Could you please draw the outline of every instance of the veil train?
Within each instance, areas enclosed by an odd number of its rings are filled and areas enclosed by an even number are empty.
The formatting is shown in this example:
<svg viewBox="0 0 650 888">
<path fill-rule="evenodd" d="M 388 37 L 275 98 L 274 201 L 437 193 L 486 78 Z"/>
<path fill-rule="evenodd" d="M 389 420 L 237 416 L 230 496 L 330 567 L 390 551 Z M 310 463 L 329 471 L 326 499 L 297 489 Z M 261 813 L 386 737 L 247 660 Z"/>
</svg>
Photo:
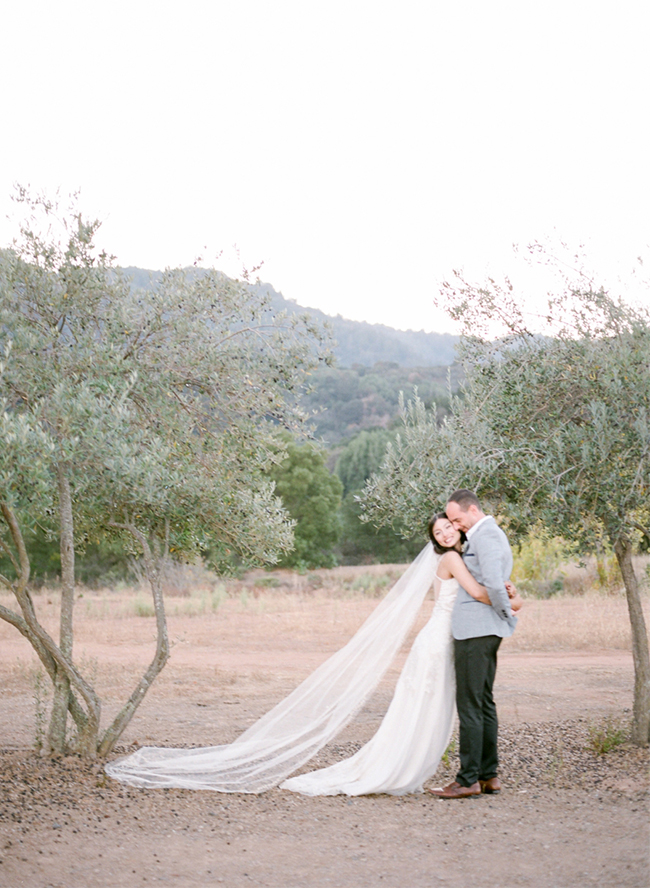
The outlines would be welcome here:
<svg viewBox="0 0 650 888">
<path fill-rule="evenodd" d="M 412 624 L 433 581 L 439 559 L 429 542 L 348 643 L 324 662 L 290 694 L 249 728 L 231 744 L 193 749 L 145 747 L 126 757 L 107 764 L 106 771 L 109 776 L 126 784 L 146 788 L 166 788 L 173 787 L 244 793 L 259 793 L 276 786 L 305 763 L 342 730 L 360 709 L 377 686 L 395 656 Z"/>
</svg>

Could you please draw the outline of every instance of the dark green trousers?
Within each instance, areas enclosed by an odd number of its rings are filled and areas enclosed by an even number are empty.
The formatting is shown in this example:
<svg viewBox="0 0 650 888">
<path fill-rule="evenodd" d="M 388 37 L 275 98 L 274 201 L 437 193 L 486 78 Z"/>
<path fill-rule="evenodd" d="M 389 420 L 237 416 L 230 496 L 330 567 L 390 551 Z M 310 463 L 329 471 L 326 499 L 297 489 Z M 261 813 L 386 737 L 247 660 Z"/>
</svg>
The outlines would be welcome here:
<svg viewBox="0 0 650 888">
<path fill-rule="evenodd" d="M 462 786 L 470 786 L 480 780 L 488 780 L 497 775 L 498 761 L 497 743 L 498 725 L 497 715 L 492 690 L 497 666 L 497 652 L 501 642 L 501 637 L 490 636 L 458 640 L 454 638 L 454 653 L 456 677 L 456 700 L 459 719 L 459 745 L 460 767 L 456 779 Z"/>
</svg>

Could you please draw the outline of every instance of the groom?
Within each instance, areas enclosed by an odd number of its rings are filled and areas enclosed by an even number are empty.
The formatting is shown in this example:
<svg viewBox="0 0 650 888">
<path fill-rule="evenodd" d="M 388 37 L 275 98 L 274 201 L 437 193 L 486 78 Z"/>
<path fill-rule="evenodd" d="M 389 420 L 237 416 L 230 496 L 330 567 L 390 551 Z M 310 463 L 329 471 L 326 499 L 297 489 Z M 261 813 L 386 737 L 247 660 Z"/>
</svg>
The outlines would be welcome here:
<svg viewBox="0 0 650 888">
<path fill-rule="evenodd" d="M 512 567 L 512 552 L 506 536 L 492 517 L 484 514 L 474 492 L 461 488 L 451 495 L 446 506 L 446 514 L 456 529 L 465 532 L 468 539 L 462 559 L 473 577 L 486 588 L 492 606 L 480 603 L 460 587 L 452 615 L 452 628 L 456 677 L 456 700 L 460 726 L 459 731 L 460 768 L 453 783 L 441 789 L 430 790 L 433 794 L 445 799 L 458 799 L 499 792 L 501 787 L 497 774 L 497 716 L 492 691 L 497 661 L 497 653 L 502 638 L 512 635 L 516 624 L 505 583 L 509 578 Z"/>
</svg>

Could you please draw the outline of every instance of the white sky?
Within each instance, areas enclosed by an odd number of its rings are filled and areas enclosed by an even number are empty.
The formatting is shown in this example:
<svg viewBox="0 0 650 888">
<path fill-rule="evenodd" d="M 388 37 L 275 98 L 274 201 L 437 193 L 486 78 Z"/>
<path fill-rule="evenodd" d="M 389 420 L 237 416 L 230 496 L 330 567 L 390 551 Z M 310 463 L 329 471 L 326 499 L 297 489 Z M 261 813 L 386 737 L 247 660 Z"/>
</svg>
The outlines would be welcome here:
<svg viewBox="0 0 650 888">
<path fill-rule="evenodd" d="M 1 129 L 0 134 L 0 243 L 8 243 L 15 230 L 4 218 L 13 211 L 9 196 L 15 182 L 50 191 L 81 189 L 81 208 L 103 220 L 102 242 L 121 264 L 153 268 L 190 263 L 200 254 L 226 271 L 235 272 L 234 243 L 247 266 L 264 260 L 260 275 L 289 298 L 332 314 L 412 329 L 451 330 L 450 322 L 432 307 L 438 281 L 460 266 L 477 277 L 512 270 L 511 244 L 557 235 L 572 244 L 586 242 L 597 271 L 627 270 L 650 243 L 649 6 L 629 0 L 428 0 L 157 0 L 2 0 L 0 24 Z"/>
</svg>

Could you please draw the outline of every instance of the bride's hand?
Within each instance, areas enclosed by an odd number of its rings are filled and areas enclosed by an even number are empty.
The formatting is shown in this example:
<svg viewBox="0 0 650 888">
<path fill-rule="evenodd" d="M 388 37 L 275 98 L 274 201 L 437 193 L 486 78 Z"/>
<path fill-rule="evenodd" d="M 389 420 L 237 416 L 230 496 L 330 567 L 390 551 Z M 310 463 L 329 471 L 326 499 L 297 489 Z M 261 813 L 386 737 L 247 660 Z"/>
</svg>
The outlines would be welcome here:
<svg viewBox="0 0 650 888">
<path fill-rule="evenodd" d="M 518 591 L 514 585 L 511 581 L 505 581 L 505 587 L 509 597 L 512 601 L 518 594 Z"/>
</svg>

